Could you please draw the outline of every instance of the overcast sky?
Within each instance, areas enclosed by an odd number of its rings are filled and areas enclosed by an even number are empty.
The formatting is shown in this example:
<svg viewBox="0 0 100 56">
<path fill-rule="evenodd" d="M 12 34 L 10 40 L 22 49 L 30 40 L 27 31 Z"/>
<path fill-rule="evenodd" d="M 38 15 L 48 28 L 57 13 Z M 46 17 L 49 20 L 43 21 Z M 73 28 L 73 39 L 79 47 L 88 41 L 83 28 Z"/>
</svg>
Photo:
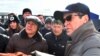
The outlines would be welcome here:
<svg viewBox="0 0 100 56">
<path fill-rule="evenodd" d="M 0 0 L 0 12 L 13 12 L 17 14 L 22 14 L 22 10 L 25 8 L 30 8 L 31 9 L 33 14 L 40 14 L 49 15 L 53 15 L 53 12 L 56 10 L 61 10 L 65 9 L 66 6 L 72 3 L 80 2 L 85 4 L 88 5 L 91 11 L 92 12 L 97 14 L 100 15 L 100 8 L 99 4 L 100 6 L 99 2 L 100 4 L 99 0 Z"/>
</svg>

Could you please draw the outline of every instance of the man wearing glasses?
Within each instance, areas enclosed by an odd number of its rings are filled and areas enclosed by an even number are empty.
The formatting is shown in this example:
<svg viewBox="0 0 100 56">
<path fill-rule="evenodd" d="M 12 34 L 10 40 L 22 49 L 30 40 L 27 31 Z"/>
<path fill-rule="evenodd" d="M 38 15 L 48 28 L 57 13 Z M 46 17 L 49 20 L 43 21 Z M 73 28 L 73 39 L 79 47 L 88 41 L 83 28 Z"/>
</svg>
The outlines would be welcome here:
<svg viewBox="0 0 100 56">
<path fill-rule="evenodd" d="M 63 15 L 64 24 L 67 32 L 67 36 L 68 35 L 71 37 L 72 41 L 71 45 L 67 48 L 66 49 L 65 56 L 100 56 L 100 33 L 98 33 L 98 32 L 95 28 L 93 23 L 92 20 L 91 21 L 89 14 L 90 16 L 90 11 L 88 7 L 88 6 L 85 5 L 81 3 L 75 3 L 67 6 L 65 11 L 56 11 L 62 13 Z"/>
</svg>

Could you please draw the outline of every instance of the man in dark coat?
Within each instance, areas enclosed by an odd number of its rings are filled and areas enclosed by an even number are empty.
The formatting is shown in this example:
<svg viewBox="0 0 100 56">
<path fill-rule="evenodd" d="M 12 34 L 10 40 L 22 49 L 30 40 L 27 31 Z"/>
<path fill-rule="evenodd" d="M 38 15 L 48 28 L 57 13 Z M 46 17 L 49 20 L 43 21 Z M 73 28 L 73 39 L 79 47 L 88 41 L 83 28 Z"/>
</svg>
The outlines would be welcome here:
<svg viewBox="0 0 100 56">
<path fill-rule="evenodd" d="M 31 54 L 31 52 L 37 50 L 42 52 L 46 52 L 47 50 L 47 44 L 45 40 L 46 39 L 43 39 L 42 35 L 38 32 L 40 23 L 40 19 L 39 21 L 38 17 L 32 16 L 28 16 L 26 19 L 26 23 L 25 30 L 24 28 L 21 32 L 20 30 L 20 33 L 17 33 L 13 35 L 9 42 L 7 46 L 6 52 L 14 53 L 15 52 L 22 52 L 26 54 Z"/>
<path fill-rule="evenodd" d="M 40 30 L 39 30 L 43 36 L 47 33 L 50 32 L 51 32 L 51 26 L 53 25 L 51 25 L 53 18 L 49 17 L 48 16 L 45 20 L 45 22 L 44 27 L 40 28 Z"/>
<path fill-rule="evenodd" d="M 55 20 L 52 22 L 52 26 L 51 29 L 52 27 L 52 32 L 47 33 L 44 38 L 46 39 L 48 46 L 48 52 L 51 54 L 58 56 L 64 56 L 65 49 L 67 42 L 67 37 L 68 37 L 65 32 L 64 30 L 64 26 L 62 22 L 59 20 Z"/>
<path fill-rule="evenodd" d="M 32 13 L 31 9 L 28 8 L 24 8 L 22 13 L 22 17 L 20 19 L 19 17 L 20 23 L 24 28 L 26 23 L 25 20 L 27 16 L 31 16 L 32 14 Z"/>
</svg>

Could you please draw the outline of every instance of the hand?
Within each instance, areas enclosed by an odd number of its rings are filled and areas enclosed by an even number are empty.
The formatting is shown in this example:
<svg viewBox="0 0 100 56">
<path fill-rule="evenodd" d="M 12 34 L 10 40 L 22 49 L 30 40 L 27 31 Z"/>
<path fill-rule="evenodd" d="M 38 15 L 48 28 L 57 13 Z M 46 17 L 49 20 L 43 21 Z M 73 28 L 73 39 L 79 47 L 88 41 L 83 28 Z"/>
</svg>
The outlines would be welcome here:
<svg viewBox="0 0 100 56">
<path fill-rule="evenodd" d="M 15 55 L 18 56 L 27 56 L 29 55 L 22 53 L 24 52 L 16 52 Z"/>
<path fill-rule="evenodd" d="M 17 56 L 13 53 L 0 53 L 0 56 Z"/>
<path fill-rule="evenodd" d="M 28 55 L 21 52 L 18 52 L 14 53 L 0 53 L 0 56 L 28 56 Z"/>
</svg>

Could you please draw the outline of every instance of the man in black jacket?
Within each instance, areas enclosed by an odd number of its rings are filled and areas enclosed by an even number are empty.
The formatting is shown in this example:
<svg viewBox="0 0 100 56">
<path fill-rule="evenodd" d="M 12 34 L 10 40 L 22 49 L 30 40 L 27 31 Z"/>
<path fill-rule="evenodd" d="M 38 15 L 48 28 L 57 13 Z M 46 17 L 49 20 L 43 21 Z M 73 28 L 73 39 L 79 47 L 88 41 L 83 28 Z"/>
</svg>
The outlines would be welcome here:
<svg viewBox="0 0 100 56">
<path fill-rule="evenodd" d="M 43 36 L 47 33 L 50 32 L 51 32 L 51 28 L 52 24 L 51 26 L 52 20 L 54 18 L 48 17 L 45 19 L 45 22 L 44 27 L 40 28 L 40 30 L 39 30 Z"/>
<path fill-rule="evenodd" d="M 48 52 L 51 54 L 58 56 L 64 56 L 65 49 L 67 42 L 67 36 L 64 30 L 64 26 L 62 22 L 59 20 L 55 20 L 52 22 L 52 25 L 51 29 L 52 27 L 52 32 L 47 33 L 45 36 L 46 40 L 47 40 L 48 48 Z"/>
</svg>

